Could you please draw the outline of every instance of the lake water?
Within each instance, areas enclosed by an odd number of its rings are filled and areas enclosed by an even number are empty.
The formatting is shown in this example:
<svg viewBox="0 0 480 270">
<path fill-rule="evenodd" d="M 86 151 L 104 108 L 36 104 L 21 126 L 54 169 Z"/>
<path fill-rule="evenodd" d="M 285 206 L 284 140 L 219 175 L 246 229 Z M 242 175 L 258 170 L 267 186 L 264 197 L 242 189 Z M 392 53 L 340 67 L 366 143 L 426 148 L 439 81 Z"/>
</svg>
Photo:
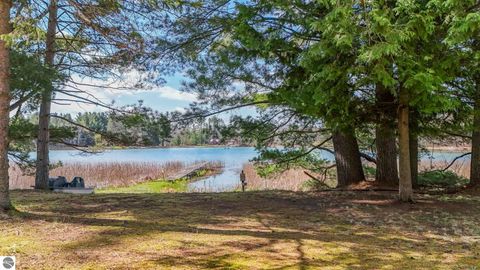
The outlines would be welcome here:
<svg viewBox="0 0 480 270">
<path fill-rule="evenodd" d="M 239 183 L 239 175 L 243 165 L 259 154 L 251 147 L 233 147 L 229 148 L 217 147 L 199 147 L 197 148 L 162 148 L 111 150 L 96 154 L 83 154 L 75 150 L 55 150 L 50 152 L 50 158 L 52 162 L 62 161 L 63 162 L 89 162 L 91 163 L 100 162 L 158 162 L 162 163 L 170 161 L 179 161 L 187 163 L 192 163 L 196 161 L 220 161 L 224 163 L 224 171 L 220 174 L 190 183 L 189 188 L 192 191 L 225 191 L 235 189 Z M 445 152 L 438 152 L 433 154 L 434 160 L 444 160 L 449 161 L 459 155 L 459 153 Z M 333 155 L 327 152 L 320 152 L 323 159 L 333 160 Z M 428 157 L 423 157 L 423 159 L 428 159 Z"/>
<path fill-rule="evenodd" d="M 140 149 L 110 150 L 96 154 L 84 154 L 74 150 L 61 150 L 51 151 L 50 158 L 52 162 L 60 161 L 65 162 L 88 162 L 92 163 L 99 162 L 156 162 L 163 163 L 171 161 L 179 161 L 187 163 L 192 163 L 196 161 L 220 161 L 224 163 L 224 169 L 222 173 L 189 184 L 190 191 L 223 191 L 235 189 L 239 183 L 239 174 L 244 164 L 248 162 L 257 155 L 256 149 L 249 147 L 234 147 L 230 148 L 214 147 L 208 148 L 200 147 L 198 148 L 162 148 Z"/>
</svg>

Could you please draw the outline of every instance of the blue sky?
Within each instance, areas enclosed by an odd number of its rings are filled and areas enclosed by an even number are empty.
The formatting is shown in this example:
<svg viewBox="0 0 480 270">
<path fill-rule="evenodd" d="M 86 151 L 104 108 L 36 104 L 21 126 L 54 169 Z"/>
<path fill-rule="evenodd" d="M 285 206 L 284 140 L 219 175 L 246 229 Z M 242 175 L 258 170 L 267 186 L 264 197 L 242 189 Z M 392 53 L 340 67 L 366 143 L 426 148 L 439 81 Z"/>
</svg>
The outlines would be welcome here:
<svg viewBox="0 0 480 270">
<path fill-rule="evenodd" d="M 181 88 L 181 82 L 185 79 L 180 75 L 175 75 L 177 76 L 168 77 L 164 86 L 131 94 L 132 95 L 121 95 L 115 100 L 120 104 L 131 104 L 136 102 L 139 100 L 143 100 L 145 106 L 152 108 L 159 111 L 172 111 L 177 110 L 181 111 L 189 106 L 190 103 L 196 100 L 195 95 L 178 90 Z"/>
<path fill-rule="evenodd" d="M 89 79 L 85 79 L 73 76 L 72 80 L 80 84 L 70 84 L 75 86 L 76 90 L 81 90 L 85 92 L 82 96 L 87 97 L 90 95 L 107 104 L 115 101 L 116 106 L 128 105 L 135 103 L 139 100 L 143 100 L 145 105 L 159 111 L 171 111 L 176 110 L 181 111 L 185 108 L 192 102 L 196 100 L 196 96 L 191 93 L 187 93 L 180 91 L 181 83 L 185 78 L 180 74 L 166 78 L 166 82 L 164 85 L 151 87 L 147 89 L 139 89 L 133 85 L 138 81 L 137 74 L 126 74 L 123 81 L 116 81 Z M 73 102 L 61 101 L 60 104 L 52 104 L 52 111 L 59 113 L 74 113 L 90 111 L 105 111 L 105 108 L 91 104 L 86 104 L 79 102 Z M 56 96 L 60 99 L 67 98 L 65 95 L 60 94 Z M 74 89 L 68 86 L 67 89 Z M 122 87 L 122 89 L 117 88 Z"/>
<path fill-rule="evenodd" d="M 134 71 L 124 75 L 122 81 L 101 80 L 93 79 L 85 79 L 73 76 L 72 80 L 80 84 L 72 84 L 76 90 L 81 90 L 85 92 L 82 96 L 89 98 L 93 97 L 105 103 L 110 104 L 113 100 L 117 106 L 127 105 L 136 103 L 140 100 L 143 100 L 144 105 L 160 112 L 173 111 L 178 111 L 182 112 L 189 107 L 189 103 L 196 101 L 196 95 L 192 93 L 188 93 L 180 91 L 182 83 L 185 79 L 182 74 L 178 74 L 165 78 L 166 82 L 163 86 L 153 86 L 148 89 L 140 89 L 134 86 L 141 74 Z M 57 104 L 52 104 L 52 112 L 57 113 L 70 113 L 75 114 L 79 112 L 98 112 L 108 110 L 100 106 L 78 102 L 61 101 Z M 245 108 L 232 111 L 227 113 L 223 113 L 220 117 L 227 121 L 233 115 L 251 115 L 255 113 L 255 109 L 251 108 Z M 60 94 L 56 97 L 61 99 L 70 97 Z"/>
</svg>

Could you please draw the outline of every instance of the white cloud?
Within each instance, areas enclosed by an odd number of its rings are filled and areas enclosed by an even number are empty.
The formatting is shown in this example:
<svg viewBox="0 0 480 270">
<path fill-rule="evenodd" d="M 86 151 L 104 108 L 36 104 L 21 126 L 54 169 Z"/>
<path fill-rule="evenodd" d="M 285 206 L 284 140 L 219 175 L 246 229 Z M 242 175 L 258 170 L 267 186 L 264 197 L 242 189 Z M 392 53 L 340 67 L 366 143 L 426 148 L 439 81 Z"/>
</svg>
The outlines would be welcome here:
<svg viewBox="0 0 480 270">
<path fill-rule="evenodd" d="M 98 103 L 111 104 L 112 101 L 123 97 L 127 97 L 136 96 L 131 98 L 132 104 L 138 100 L 145 99 L 141 95 L 147 93 L 155 93 L 158 97 L 158 103 L 173 101 L 177 101 L 192 102 L 198 100 L 195 94 L 183 92 L 170 86 L 165 86 L 161 87 L 153 86 L 142 88 L 137 87 L 137 83 L 143 75 L 137 71 L 132 71 L 122 75 L 121 81 L 112 79 L 104 80 L 88 78 L 82 78 L 78 76 L 73 76 L 71 81 L 65 89 L 75 91 L 75 93 L 70 93 L 86 99 L 93 100 Z M 59 99 L 52 104 L 52 112 L 73 113 L 91 111 L 106 111 L 107 109 L 98 105 L 81 102 L 69 101 L 77 99 L 76 98 L 63 93 L 58 93 L 55 98 Z M 151 96 L 147 103 L 152 103 Z M 125 104 L 117 104 L 120 105 L 127 105 Z"/>
<path fill-rule="evenodd" d="M 156 89 L 152 91 L 158 92 L 160 97 L 168 99 L 193 102 L 197 100 L 197 98 L 195 94 L 180 91 L 174 88 L 167 86 Z"/>
</svg>

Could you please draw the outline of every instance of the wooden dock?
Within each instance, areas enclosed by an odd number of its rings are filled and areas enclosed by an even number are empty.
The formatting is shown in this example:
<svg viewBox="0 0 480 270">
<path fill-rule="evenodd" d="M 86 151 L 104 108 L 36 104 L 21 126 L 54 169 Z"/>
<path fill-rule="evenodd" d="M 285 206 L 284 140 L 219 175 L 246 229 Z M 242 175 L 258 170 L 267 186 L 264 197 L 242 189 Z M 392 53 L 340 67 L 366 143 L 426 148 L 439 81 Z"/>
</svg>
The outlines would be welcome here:
<svg viewBox="0 0 480 270">
<path fill-rule="evenodd" d="M 190 178 L 194 176 L 195 176 L 196 172 L 203 169 L 207 168 L 209 164 L 209 162 L 203 162 L 201 163 L 197 163 L 186 167 L 179 172 L 173 175 L 166 178 L 167 181 L 173 181 L 184 178 Z"/>
</svg>

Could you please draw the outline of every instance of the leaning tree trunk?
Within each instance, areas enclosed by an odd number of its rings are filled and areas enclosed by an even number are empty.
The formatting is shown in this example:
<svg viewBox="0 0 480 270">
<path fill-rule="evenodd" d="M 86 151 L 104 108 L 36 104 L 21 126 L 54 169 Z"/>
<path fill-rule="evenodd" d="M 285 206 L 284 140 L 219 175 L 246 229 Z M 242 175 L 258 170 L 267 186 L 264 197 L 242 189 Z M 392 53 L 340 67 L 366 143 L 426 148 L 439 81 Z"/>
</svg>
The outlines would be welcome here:
<svg viewBox="0 0 480 270">
<path fill-rule="evenodd" d="M 411 174 L 412 186 L 416 188 L 417 186 L 418 188 L 418 168 L 419 156 L 418 158 L 419 153 L 418 148 L 419 148 L 418 137 L 418 114 L 414 111 L 413 110 L 410 114 L 410 130 L 409 134 L 410 156 L 410 160 Z"/>
<path fill-rule="evenodd" d="M 362 166 L 359 148 L 354 132 L 346 131 L 336 131 L 333 135 L 333 144 L 335 152 L 335 159 L 337 171 L 337 187 L 345 187 L 351 184 L 357 183 L 365 180 L 365 178 Z"/>
<path fill-rule="evenodd" d="M 410 154 L 409 129 L 409 99 L 408 92 L 404 89 L 400 89 L 400 100 L 398 116 L 399 142 L 399 172 L 400 176 L 399 183 L 399 199 L 405 202 L 413 200 L 413 194 L 411 177 Z"/>
<path fill-rule="evenodd" d="M 39 130 L 37 140 L 37 155 L 36 168 L 35 189 L 48 189 L 49 167 L 49 126 L 50 120 L 51 102 L 53 90 L 52 88 L 45 90 L 42 95 L 39 117 Z M 57 15 L 58 9 L 57 4 L 57 0 L 51 0 L 49 8 L 49 17 L 46 42 L 46 46 L 45 63 L 50 66 L 53 66 L 55 54 L 55 39 L 57 23 Z"/>
<path fill-rule="evenodd" d="M 376 87 L 376 96 L 377 108 L 379 111 L 379 117 L 376 129 L 376 136 L 375 140 L 377 153 L 376 174 L 376 181 L 378 185 L 394 186 L 398 186 L 397 152 L 395 128 L 395 123 L 396 111 L 393 105 L 395 100 L 394 96 L 386 88 L 379 84 Z"/>
<path fill-rule="evenodd" d="M 8 170 L 9 166 L 8 153 L 8 136 L 9 114 L 10 92 L 10 87 L 9 83 L 10 79 L 9 69 L 10 71 L 9 52 L 6 42 L 0 39 L 0 208 L 6 210 L 11 207 L 9 195 L 9 179 Z M 0 0 L 0 35 L 4 35 L 10 33 L 10 15 L 11 1 L 7 0 Z"/>
<path fill-rule="evenodd" d="M 474 107 L 474 117 L 472 138 L 471 155 L 471 162 L 470 181 L 469 186 L 480 186 L 480 76 L 477 76 L 476 81 L 476 95 Z"/>
</svg>

